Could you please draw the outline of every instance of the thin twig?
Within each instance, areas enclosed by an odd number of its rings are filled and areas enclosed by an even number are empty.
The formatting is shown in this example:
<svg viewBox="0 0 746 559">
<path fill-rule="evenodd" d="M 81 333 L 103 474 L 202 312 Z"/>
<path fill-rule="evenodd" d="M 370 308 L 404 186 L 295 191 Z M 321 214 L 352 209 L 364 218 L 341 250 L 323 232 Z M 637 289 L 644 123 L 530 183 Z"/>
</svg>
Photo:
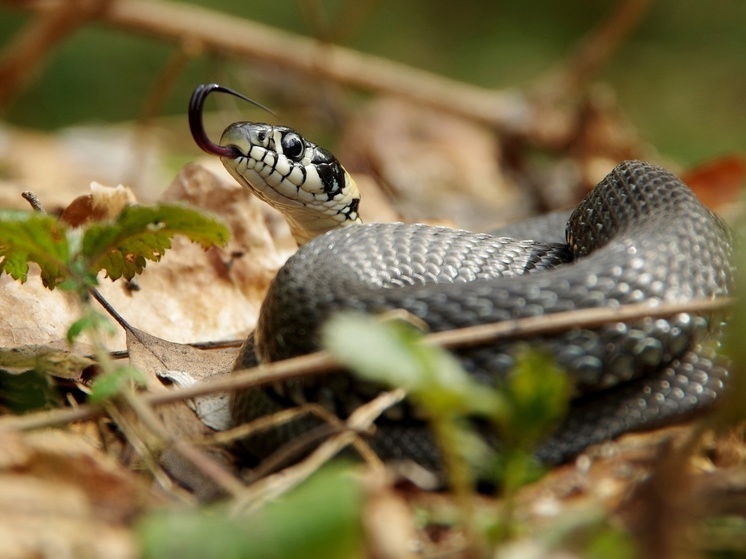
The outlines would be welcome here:
<svg viewBox="0 0 746 559">
<path fill-rule="evenodd" d="M 647 303 L 625 305 L 616 309 L 605 307 L 578 310 L 475 326 L 431 334 L 425 337 L 426 343 L 436 344 L 451 349 L 532 336 L 555 334 L 575 328 L 596 328 L 610 323 L 671 316 L 682 313 L 713 313 L 727 311 L 735 303 L 733 298 L 703 299 L 653 306 Z M 219 392 L 224 392 L 265 385 L 274 382 L 280 382 L 295 378 L 322 374 L 341 369 L 341 365 L 324 351 L 243 370 L 189 386 L 164 392 L 143 394 L 142 399 L 149 405 L 159 405 Z M 34 413 L 19 417 L 0 418 L 0 433 L 8 431 L 23 431 L 44 427 L 54 426 L 92 418 L 104 412 L 100 407 L 88 405 L 74 410 L 54 410 L 47 412 Z"/>
<path fill-rule="evenodd" d="M 382 412 L 404 399 L 405 393 L 402 389 L 396 389 L 382 394 L 354 411 L 346 421 L 347 430 L 338 434 L 323 443 L 305 460 L 257 482 L 248 488 L 234 506 L 236 512 L 245 512 L 258 509 L 262 504 L 286 492 L 302 482 L 357 438 L 357 433 L 369 429 Z M 379 461 L 377 465 L 380 469 L 381 465 Z"/>
<path fill-rule="evenodd" d="M 133 328 L 101 294 L 96 288 L 90 288 L 89 291 L 93 297 L 104 309 L 125 331 L 132 332 Z M 113 352 L 110 356 L 114 356 Z"/>
<path fill-rule="evenodd" d="M 232 496 L 238 496 L 244 489 L 243 483 L 210 457 L 186 440 L 173 436 L 152 409 L 143 397 L 132 392 L 124 391 L 123 396 L 129 406 L 148 429 L 152 432 L 164 443 L 170 446 L 176 452 L 193 465 L 205 476 L 216 483 L 219 487 Z"/>
<path fill-rule="evenodd" d="M 34 211 L 41 214 L 47 214 L 44 208 L 36 194 L 31 191 L 22 191 L 22 197 L 28 201 Z"/>
<path fill-rule="evenodd" d="M 591 82 L 624 41 L 640 22 L 650 6 L 651 0 L 620 0 L 607 18 L 579 43 L 574 54 L 567 57 L 558 68 L 539 80 L 537 89 L 543 94 L 556 98 L 565 98 L 575 95 L 582 86 Z"/>
<path fill-rule="evenodd" d="M 245 341 L 245 338 L 239 339 L 217 341 L 195 342 L 184 344 L 197 349 L 208 350 L 217 350 L 241 347 Z M 125 350 L 110 351 L 110 357 L 113 359 L 125 359 L 129 357 L 129 351 L 125 349 Z M 85 357 L 91 357 L 89 354 Z"/>
</svg>

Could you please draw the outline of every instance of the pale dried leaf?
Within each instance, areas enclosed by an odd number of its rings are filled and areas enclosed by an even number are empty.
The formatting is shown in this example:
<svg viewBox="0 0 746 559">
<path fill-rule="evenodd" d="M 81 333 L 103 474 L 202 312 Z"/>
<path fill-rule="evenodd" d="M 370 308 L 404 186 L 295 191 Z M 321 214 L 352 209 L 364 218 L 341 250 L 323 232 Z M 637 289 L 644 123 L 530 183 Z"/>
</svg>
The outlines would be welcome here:
<svg viewBox="0 0 746 559">
<path fill-rule="evenodd" d="M 221 431 L 229 429 L 233 426 L 230 409 L 230 395 L 227 393 L 216 393 L 194 398 L 187 400 L 187 405 L 196 413 L 198 418 L 207 426 L 214 430 Z M 190 386 L 198 382 L 193 375 L 187 372 L 174 370 L 167 370 L 158 373 L 159 378 L 165 379 L 172 384 L 178 387 L 185 387 Z"/>
<path fill-rule="evenodd" d="M 60 290 L 48 291 L 41 283 L 38 266 L 31 264 L 28 282 L 22 284 L 5 275 L 0 275 L 0 308 L 4 309 L 0 316 L 0 346 L 11 347 L 26 345 L 44 345 L 52 342 L 65 340 L 68 326 L 79 317 L 79 309 L 71 296 Z"/>
<path fill-rule="evenodd" d="M 363 524 L 370 547 L 370 554 L 377 559 L 411 559 L 419 555 L 413 552 L 417 545 L 417 537 L 412 512 L 401 494 L 396 493 L 384 477 L 371 473 L 366 480 L 366 492 L 367 496 L 363 512 Z"/>
</svg>

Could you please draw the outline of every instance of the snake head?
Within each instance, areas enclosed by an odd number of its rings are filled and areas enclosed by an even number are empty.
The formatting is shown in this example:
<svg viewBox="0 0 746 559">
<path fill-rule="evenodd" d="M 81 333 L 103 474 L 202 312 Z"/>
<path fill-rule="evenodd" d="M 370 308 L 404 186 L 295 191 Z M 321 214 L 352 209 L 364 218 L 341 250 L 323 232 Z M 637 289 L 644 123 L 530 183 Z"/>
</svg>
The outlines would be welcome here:
<svg viewBox="0 0 746 559">
<path fill-rule="evenodd" d="M 220 157 L 228 172 L 240 183 L 248 188 L 258 197 L 283 213 L 297 241 L 301 244 L 331 229 L 360 222 L 357 211 L 360 197 L 356 184 L 332 153 L 308 140 L 292 128 L 255 122 L 237 122 L 229 126 L 222 135 L 220 143 L 228 149 L 234 149 L 239 155 L 235 157 Z"/>
<path fill-rule="evenodd" d="M 208 153 L 220 157 L 222 163 L 239 184 L 248 188 L 258 197 L 283 213 L 297 241 L 301 244 L 331 229 L 359 223 L 358 208 L 360 196 L 356 184 L 332 153 L 308 140 L 291 128 L 255 122 L 238 122 L 227 126 L 218 144 L 211 142 L 204 129 L 202 114 L 205 100 L 211 92 L 216 91 L 232 94 L 263 108 L 260 104 L 228 88 L 215 84 L 204 84 L 197 87 L 192 94 L 189 109 L 190 129 L 197 145 Z"/>
<path fill-rule="evenodd" d="M 204 128 L 203 117 L 203 109 L 207 96 L 214 91 L 226 93 L 233 95 L 257 106 L 273 114 L 271 110 L 257 102 L 229 88 L 215 83 L 210 84 L 202 84 L 196 87 L 191 96 L 188 111 L 188 115 L 190 130 L 196 143 L 201 149 L 210 154 L 231 159 L 238 157 L 240 155 L 233 146 L 224 146 L 213 143 L 208 137 Z"/>
</svg>

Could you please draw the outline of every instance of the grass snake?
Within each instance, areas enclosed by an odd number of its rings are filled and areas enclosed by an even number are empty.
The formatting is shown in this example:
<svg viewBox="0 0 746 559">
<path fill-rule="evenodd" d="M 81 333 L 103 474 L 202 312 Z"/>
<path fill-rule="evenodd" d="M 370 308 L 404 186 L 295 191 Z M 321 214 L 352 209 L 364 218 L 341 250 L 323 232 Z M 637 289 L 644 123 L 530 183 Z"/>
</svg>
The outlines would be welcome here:
<svg viewBox="0 0 746 559">
<path fill-rule="evenodd" d="M 357 214 L 359 197 L 356 185 L 335 157 L 288 127 L 249 122 L 234 123 L 225 130 L 218 146 L 209 140 L 202 129 L 201 112 L 205 97 L 213 90 L 236 93 L 214 83 L 196 88 L 190 107 L 190 121 L 196 142 L 207 152 L 218 155 L 235 180 L 284 213 L 301 247 L 278 272 L 263 303 L 257 327 L 244 346 L 236 366 L 275 361 L 317 350 L 319 326 L 336 311 L 351 310 L 375 314 L 402 308 L 423 321 L 432 332 L 472 325 L 595 307 L 617 308 L 631 303 L 676 303 L 729 296 L 734 282 L 732 233 L 678 178 L 656 165 L 630 160 L 615 167 L 569 215 L 553 214 L 490 235 L 419 224 L 362 224 Z M 610 323 L 597 328 L 576 328 L 560 334 L 533 337 L 525 342 L 549 352 L 572 379 L 573 397 L 568 417 L 536 451 L 538 459 L 550 464 L 565 461 L 592 444 L 632 431 L 683 419 L 718 400 L 727 385 L 727 361 L 717 353 L 724 317 L 683 312 L 672 317 Z M 378 390 L 346 374 L 331 374 L 326 377 L 293 381 L 283 385 L 244 390 L 233 399 L 235 420 L 244 422 L 305 402 L 318 402 L 343 418 Z M 371 444 L 383 459 L 411 459 L 432 470 L 440 469 L 439 453 L 425 422 L 406 407 L 379 419 Z M 480 381 L 495 386 L 514 366 L 517 343 L 503 342 L 457 351 L 464 367 Z M 320 423 L 309 418 L 288 423 L 244 443 L 254 458 L 261 459 Z M 561 241 L 562 224 L 566 222 L 566 239 Z"/>
</svg>

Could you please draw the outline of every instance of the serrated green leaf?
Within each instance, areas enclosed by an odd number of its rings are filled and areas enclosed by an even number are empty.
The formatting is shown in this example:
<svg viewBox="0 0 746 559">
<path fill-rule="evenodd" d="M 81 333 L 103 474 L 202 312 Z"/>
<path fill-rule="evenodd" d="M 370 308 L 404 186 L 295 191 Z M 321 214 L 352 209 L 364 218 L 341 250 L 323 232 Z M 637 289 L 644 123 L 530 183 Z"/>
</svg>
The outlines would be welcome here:
<svg viewBox="0 0 746 559">
<path fill-rule="evenodd" d="M 90 265 L 91 271 L 105 270 L 109 278 L 116 279 L 123 277 L 129 279 L 142 272 L 148 260 L 158 261 L 171 246 L 171 238 L 177 234 L 181 234 L 205 247 L 225 244 L 230 236 L 226 226 L 217 218 L 194 209 L 172 204 L 163 204 L 155 206 L 132 206 L 125 208 L 115 222 L 93 224 L 85 231 L 81 246 L 82 255 Z"/>
<path fill-rule="evenodd" d="M 4 271 L 17 280 L 25 281 L 29 269 L 27 257 L 28 255 L 16 252 L 16 253 L 7 254 L 0 264 L 0 270 Z"/>
<path fill-rule="evenodd" d="M 28 262 L 34 261 L 41 267 L 41 278 L 46 287 L 53 288 L 67 276 L 65 270 L 70 256 L 69 241 L 67 237 L 68 229 L 53 217 L 39 213 L 8 210 L 0 210 L 0 268 L 0 272 L 4 271 L 15 279 L 25 282 L 28 274 Z"/>
</svg>

